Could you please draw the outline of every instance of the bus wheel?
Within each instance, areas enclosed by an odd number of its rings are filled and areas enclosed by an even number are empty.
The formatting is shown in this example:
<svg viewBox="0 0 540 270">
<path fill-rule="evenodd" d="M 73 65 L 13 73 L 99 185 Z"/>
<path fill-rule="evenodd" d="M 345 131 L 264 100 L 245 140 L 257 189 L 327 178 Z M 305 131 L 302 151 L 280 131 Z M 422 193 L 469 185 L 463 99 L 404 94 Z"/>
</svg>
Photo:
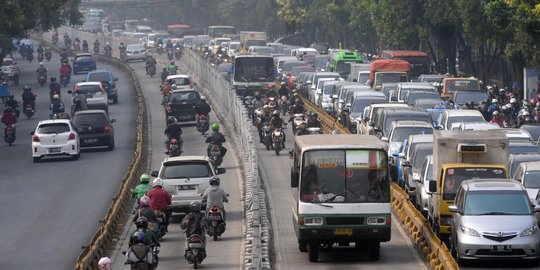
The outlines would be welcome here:
<svg viewBox="0 0 540 270">
<path fill-rule="evenodd" d="M 300 241 L 298 244 L 299 249 L 301 252 L 305 252 L 309 251 L 307 249 L 307 245 L 304 241 Z"/>
<path fill-rule="evenodd" d="M 309 248 L 309 261 L 312 262 L 317 262 L 319 257 L 319 245 L 316 243 L 310 243 Z"/>
<path fill-rule="evenodd" d="M 375 261 L 379 260 L 380 254 L 380 245 L 381 244 L 377 243 L 372 245 L 369 247 L 369 258 L 371 261 Z"/>
</svg>

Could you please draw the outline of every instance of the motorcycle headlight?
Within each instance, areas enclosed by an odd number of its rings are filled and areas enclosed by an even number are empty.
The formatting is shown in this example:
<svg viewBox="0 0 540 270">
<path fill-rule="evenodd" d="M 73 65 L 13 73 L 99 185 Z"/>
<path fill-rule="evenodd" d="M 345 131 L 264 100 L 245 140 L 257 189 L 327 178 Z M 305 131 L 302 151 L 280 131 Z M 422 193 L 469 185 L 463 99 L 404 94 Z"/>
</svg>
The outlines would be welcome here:
<svg viewBox="0 0 540 270">
<path fill-rule="evenodd" d="M 476 230 L 466 227 L 462 225 L 460 227 L 462 232 L 467 235 L 473 236 L 476 237 L 480 237 L 480 235 Z"/>
<path fill-rule="evenodd" d="M 537 225 L 533 225 L 535 226 L 528 228 L 524 230 L 523 231 L 520 236 L 522 237 L 527 236 L 529 236 L 535 234 L 538 230 L 539 229 Z"/>
</svg>

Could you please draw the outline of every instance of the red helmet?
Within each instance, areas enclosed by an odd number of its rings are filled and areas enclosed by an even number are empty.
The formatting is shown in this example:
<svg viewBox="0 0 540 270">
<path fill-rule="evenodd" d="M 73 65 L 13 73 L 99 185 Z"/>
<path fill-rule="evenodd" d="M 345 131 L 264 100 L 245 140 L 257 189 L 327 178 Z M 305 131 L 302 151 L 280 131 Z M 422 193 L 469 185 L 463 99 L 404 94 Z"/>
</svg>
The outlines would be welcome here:
<svg viewBox="0 0 540 270">
<path fill-rule="evenodd" d="M 171 142 L 173 144 L 177 144 L 177 140 L 176 139 L 172 139 Z"/>
</svg>

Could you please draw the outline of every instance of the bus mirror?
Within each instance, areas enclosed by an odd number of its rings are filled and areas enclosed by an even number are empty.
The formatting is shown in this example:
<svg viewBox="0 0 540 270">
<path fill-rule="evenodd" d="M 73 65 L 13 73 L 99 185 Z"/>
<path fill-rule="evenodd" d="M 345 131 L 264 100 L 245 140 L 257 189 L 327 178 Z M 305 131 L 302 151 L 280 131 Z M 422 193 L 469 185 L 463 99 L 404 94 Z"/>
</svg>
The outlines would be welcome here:
<svg viewBox="0 0 540 270">
<path fill-rule="evenodd" d="M 297 188 L 298 186 L 299 178 L 298 180 L 299 176 L 298 172 L 297 172 L 292 169 L 291 170 L 291 187 L 293 188 Z"/>
<path fill-rule="evenodd" d="M 433 180 L 430 180 L 429 183 L 429 192 L 432 193 L 436 193 L 437 191 L 437 182 Z"/>
</svg>

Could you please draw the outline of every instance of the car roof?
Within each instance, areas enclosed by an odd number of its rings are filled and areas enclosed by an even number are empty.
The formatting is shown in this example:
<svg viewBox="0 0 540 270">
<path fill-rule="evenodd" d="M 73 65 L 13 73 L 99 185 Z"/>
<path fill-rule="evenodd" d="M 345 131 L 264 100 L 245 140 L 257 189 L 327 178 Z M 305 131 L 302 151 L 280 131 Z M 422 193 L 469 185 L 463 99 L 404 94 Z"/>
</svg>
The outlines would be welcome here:
<svg viewBox="0 0 540 270">
<path fill-rule="evenodd" d="M 430 127 L 431 129 L 432 125 L 424 121 L 414 120 L 396 120 L 398 121 L 393 121 L 392 126 L 393 127 Z"/>
<path fill-rule="evenodd" d="M 373 108 L 407 108 L 411 107 L 407 104 L 405 103 L 381 103 L 377 104 L 371 104 L 370 106 Z"/>
<path fill-rule="evenodd" d="M 526 170 L 540 170 L 540 161 L 529 161 L 525 162 L 523 162 L 519 165 L 522 167 L 525 167 Z"/>
<path fill-rule="evenodd" d="M 410 134 L 408 140 L 410 145 L 412 143 L 433 142 L 433 135 L 431 134 L 412 134 L 411 136 Z"/>
<path fill-rule="evenodd" d="M 461 125 L 465 128 L 483 127 L 491 127 L 495 128 L 500 129 L 500 126 L 494 123 L 488 122 L 462 122 Z"/>
<path fill-rule="evenodd" d="M 513 191 L 524 191 L 525 189 L 521 183 L 513 180 L 503 179 L 473 179 L 471 180 L 466 180 L 462 182 L 461 187 L 468 191 L 498 191 L 502 190 Z"/>
<path fill-rule="evenodd" d="M 78 86 L 92 86 L 101 85 L 101 82 L 79 82 L 74 85 Z"/>
<path fill-rule="evenodd" d="M 166 80 L 179 78 L 186 79 L 186 78 L 189 79 L 189 75 L 185 74 L 180 74 L 176 75 L 171 75 L 167 76 Z"/>
<path fill-rule="evenodd" d="M 443 112 L 449 116 L 447 117 L 458 116 L 482 116 L 482 114 L 477 110 L 446 110 Z"/>
<path fill-rule="evenodd" d="M 357 91 L 359 92 L 354 92 L 354 97 L 355 99 L 365 97 L 379 97 L 386 98 L 386 97 L 383 93 L 374 91 Z M 372 89 L 368 86 L 366 86 L 367 88 L 371 90 Z M 357 89 L 361 89 L 363 88 L 359 88 Z"/>
<path fill-rule="evenodd" d="M 44 124 L 61 123 L 70 124 L 71 122 L 71 120 L 67 119 L 49 119 L 45 120 L 39 121 L 38 126 Z"/>
<path fill-rule="evenodd" d="M 413 88 L 422 88 L 431 89 L 435 87 L 432 84 L 428 83 L 410 82 L 399 82 L 401 83 L 397 83 L 397 85 L 402 87 L 403 88 L 408 88 L 406 89 Z"/>
<path fill-rule="evenodd" d="M 211 162 L 211 161 L 207 156 L 199 155 L 187 155 L 185 156 L 169 157 L 164 159 L 162 162 L 163 165 L 163 163 L 181 161 L 202 161 Z"/>
<path fill-rule="evenodd" d="M 111 73 L 113 72 L 107 69 L 97 69 L 89 72 L 88 73 L 88 74 L 93 73 Z"/>
<path fill-rule="evenodd" d="M 103 110 L 94 109 L 92 110 L 83 110 L 75 112 L 74 116 L 80 115 L 83 114 L 105 114 L 106 116 L 106 112 Z"/>
<path fill-rule="evenodd" d="M 300 149 L 304 148 L 308 151 L 310 148 L 325 149 L 335 149 L 347 147 L 366 147 L 368 144 L 371 148 L 376 149 L 387 150 L 388 147 L 387 144 L 375 136 L 369 135 L 345 134 L 337 134 L 331 135 L 327 134 L 325 135 L 311 135 L 299 136 L 295 137 L 295 143 L 296 147 Z"/>
<path fill-rule="evenodd" d="M 94 55 L 90 53 L 79 53 L 78 55 L 77 53 L 75 57 L 84 56 L 88 56 L 92 57 Z"/>
<path fill-rule="evenodd" d="M 170 91 L 173 93 L 189 92 L 194 92 L 192 91 L 199 92 L 195 90 L 197 89 L 192 88 L 186 89 L 188 88 L 184 88 L 182 89 L 178 89 Z"/>
</svg>

